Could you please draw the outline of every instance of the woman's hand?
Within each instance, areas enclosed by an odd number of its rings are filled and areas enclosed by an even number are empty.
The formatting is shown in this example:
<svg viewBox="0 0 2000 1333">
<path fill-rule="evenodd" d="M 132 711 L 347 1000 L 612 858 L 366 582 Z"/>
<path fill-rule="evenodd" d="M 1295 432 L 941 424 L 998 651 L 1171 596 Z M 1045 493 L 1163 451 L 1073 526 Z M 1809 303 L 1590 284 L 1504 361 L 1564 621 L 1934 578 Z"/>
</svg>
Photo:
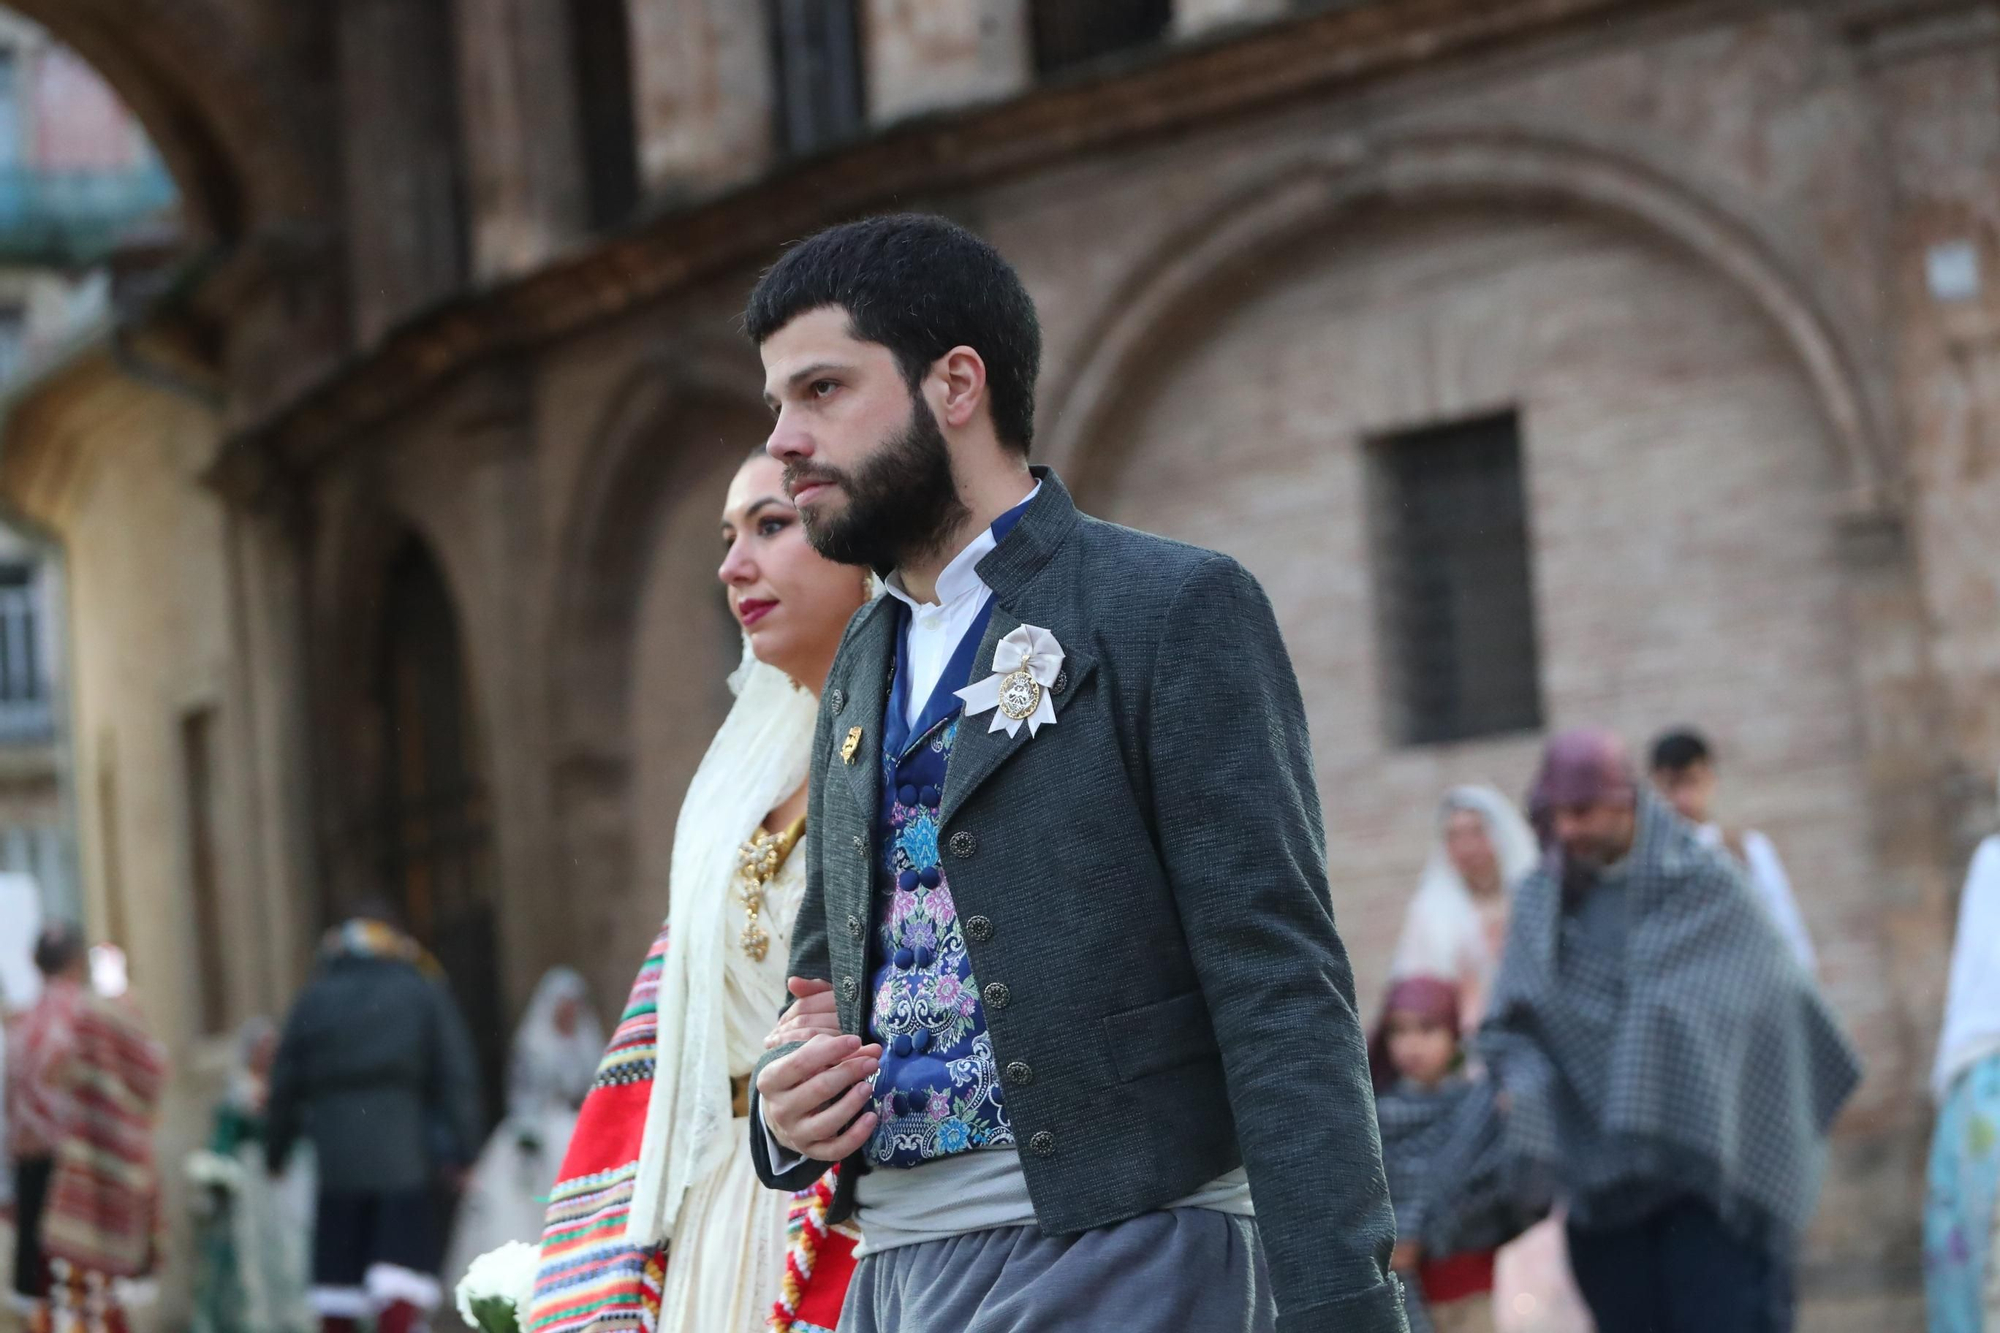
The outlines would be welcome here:
<svg viewBox="0 0 2000 1333">
<path fill-rule="evenodd" d="M 842 1031 L 837 1016 L 833 987 L 830 982 L 796 977 L 787 980 L 787 990 L 796 1000 L 764 1042 L 765 1048 L 770 1049 L 793 1043 L 802 1043 L 817 1035 L 840 1036 Z"/>
</svg>

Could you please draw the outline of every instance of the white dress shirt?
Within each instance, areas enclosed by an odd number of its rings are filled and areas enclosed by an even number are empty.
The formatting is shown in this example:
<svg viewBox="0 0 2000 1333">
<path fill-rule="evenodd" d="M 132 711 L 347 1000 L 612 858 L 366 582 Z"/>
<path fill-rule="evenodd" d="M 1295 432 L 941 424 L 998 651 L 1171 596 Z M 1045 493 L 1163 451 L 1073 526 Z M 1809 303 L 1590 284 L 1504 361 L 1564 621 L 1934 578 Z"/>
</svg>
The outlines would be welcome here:
<svg viewBox="0 0 2000 1333">
<path fill-rule="evenodd" d="M 1783 865 L 1771 841 L 1761 832 L 1749 829 L 1742 837 L 1744 859 L 1751 883 L 1761 903 L 1808 975 L 1816 974 L 1816 955 Z M 1725 850 L 1723 829 L 1712 823 L 1701 826 L 1698 831 L 1699 840 L 1710 849 Z"/>
<path fill-rule="evenodd" d="M 907 632 L 907 655 L 910 676 L 905 703 L 905 725 L 914 726 L 936 687 L 949 660 L 993 593 L 979 577 L 976 566 L 998 543 L 990 526 L 984 528 L 948 563 L 936 578 L 936 602 L 919 602 L 906 591 L 899 574 L 893 572 L 885 582 L 887 593 L 907 606 L 911 612 Z M 1031 501 L 1041 488 L 1040 481 L 1015 508 Z"/>
</svg>

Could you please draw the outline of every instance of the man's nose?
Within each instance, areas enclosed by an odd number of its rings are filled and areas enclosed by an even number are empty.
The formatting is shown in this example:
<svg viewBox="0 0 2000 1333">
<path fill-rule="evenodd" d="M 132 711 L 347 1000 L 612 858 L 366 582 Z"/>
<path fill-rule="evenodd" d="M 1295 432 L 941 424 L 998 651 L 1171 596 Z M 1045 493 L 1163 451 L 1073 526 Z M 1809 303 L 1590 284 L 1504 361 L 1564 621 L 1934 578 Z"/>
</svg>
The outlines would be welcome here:
<svg viewBox="0 0 2000 1333">
<path fill-rule="evenodd" d="M 766 453 L 774 459 L 788 464 L 810 458 L 813 452 L 810 436 L 805 432 L 794 427 L 787 415 L 781 413 L 766 444 Z"/>
</svg>

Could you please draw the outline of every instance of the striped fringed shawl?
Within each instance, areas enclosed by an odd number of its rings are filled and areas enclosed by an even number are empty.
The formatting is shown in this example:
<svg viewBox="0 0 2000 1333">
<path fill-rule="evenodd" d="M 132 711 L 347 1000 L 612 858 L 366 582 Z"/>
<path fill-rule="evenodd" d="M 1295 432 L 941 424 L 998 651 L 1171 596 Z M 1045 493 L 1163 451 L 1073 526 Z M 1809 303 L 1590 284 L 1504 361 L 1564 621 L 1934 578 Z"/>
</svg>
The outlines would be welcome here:
<svg viewBox="0 0 2000 1333">
<path fill-rule="evenodd" d="M 42 1234 L 44 1253 L 86 1272 L 121 1278 L 138 1277 L 152 1268 L 157 1189 L 152 1140 L 156 1110 L 165 1075 L 164 1053 L 146 1034 L 133 1011 L 124 1001 L 88 996 L 78 1008 L 71 1054 L 53 1074 L 66 1081 L 75 1112 L 59 1140 Z"/>
<path fill-rule="evenodd" d="M 664 929 L 645 959 L 580 1115 L 548 1207 L 533 1301 L 525 1333 L 655 1333 L 667 1257 L 659 1250 L 628 1245 L 626 1233 L 655 1064 L 657 1023 L 656 1000 L 668 942 Z M 825 1200 L 831 1198 L 832 1174 L 794 1199 L 783 1294 L 772 1315 L 772 1326 L 784 1333 L 813 1333 L 833 1328 L 853 1265 L 854 1235 L 825 1225 Z"/>
</svg>

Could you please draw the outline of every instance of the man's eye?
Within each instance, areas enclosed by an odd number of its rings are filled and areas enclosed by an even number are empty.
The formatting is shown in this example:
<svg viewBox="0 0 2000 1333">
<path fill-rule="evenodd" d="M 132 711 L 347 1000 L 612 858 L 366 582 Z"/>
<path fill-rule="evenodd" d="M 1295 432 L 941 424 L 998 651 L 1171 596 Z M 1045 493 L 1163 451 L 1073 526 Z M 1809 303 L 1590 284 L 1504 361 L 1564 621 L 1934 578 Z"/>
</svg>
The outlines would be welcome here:
<svg viewBox="0 0 2000 1333">
<path fill-rule="evenodd" d="M 823 398 L 827 396 L 839 386 L 835 381 L 822 379 L 813 382 L 810 387 L 810 391 L 815 398 Z"/>
</svg>

